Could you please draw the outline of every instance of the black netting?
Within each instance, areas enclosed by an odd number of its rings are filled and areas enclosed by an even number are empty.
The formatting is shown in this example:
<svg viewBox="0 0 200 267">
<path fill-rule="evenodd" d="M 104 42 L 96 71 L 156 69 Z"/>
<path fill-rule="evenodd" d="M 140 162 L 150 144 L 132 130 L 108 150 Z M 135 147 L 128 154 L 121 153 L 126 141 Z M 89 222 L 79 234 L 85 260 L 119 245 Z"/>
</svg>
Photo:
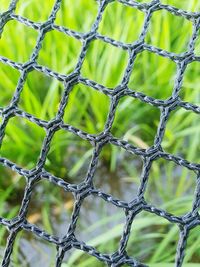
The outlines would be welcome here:
<svg viewBox="0 0 200 267">
<path fill-rule="evenodd" d="M 104 0 L 98 0 L 98 13 L 90 31 L 86 33 L 80 33 L 54 24 L 56 14 L 60 8 L 62 0 L 56 0 L 52 11 L 45 23 L 36 23 L 24 17 L 15 14 L 17 0 L 13 0 L 10 4 L 8 10 L 0 14 L 0 33 L 4 34 L 4 27 L 8 21 L 13 20 L 39 31 L 37 43 L 28 62 L 21 64 L 0 56 L 0 61 L 20 71 L 20 77 L 14 94 L 8 106 L 0 109 L 2 120 L 0 135 L 1 143 L 4 137 L 6 128 L 11 118 L 15 116 L 25 118 L 45 129 L 46 134 L 36 166 L 29 171 L 18 166 L 6 158 L 0 158 L 1 165 L 11 169 L 25 177 L 27 182 L 23 199 L 18 216 L 13 219 L 0 218 L 0 224 L 6 227 L 10 231 L 3 259 L 2 266 L 9 266 L 14 243 L 17 235 L 22 228 L 53 244 L 57 247 L 56 266 L 61 266 L 66 251 L 74 248 L 85 252 L 95 257 L 109 266 L 146 266 L 127 254 L 126 249 L 131 227 L 135 216 L 143 210 L 153 214 L 166 219 L 171 223 L 177 224 L 180 230 L 180 235 L 176 257 L 176 266 L 182 266 L 187 239 L 191 230 L 200 224 L 200 219 L 198 211 L 200 200 L 200 164 L 189 162 L 185 159 L 165 152 L 161 145 L 167 122 L 172 111 L 179 107 L 200 114 L 200 107 L 190 103 L 182 101 L 179 94 L 186 66 L 193 61 L 200 61 L 200 57 L 194 55 L 194 47 L 200 25 L 200 13 L 190 12 L 178 9 L 172 6 L 162 4 L 159 0 L 155 0 L 149 3 L 141 3 L 131 0 L 118 0 L 122 4 L 139 9 L 145 13 L 144 24 L 138 40 L 131 44 L 116 41 L 97 32 L 105 7 L 114 1 Z M 159 157 L 192 170 L 196 173 L 197 177 L 196 191 L 192 209 L 186 216 L 176 216 L 147 203 L 144 197 L 144 193 L 148 184 L 148 178 L 152 163 Z M 75 234 L 76 224 L 83 201 L 89 195 L 97 196 L 125 211 L 126 220 L 118 251 L 112 255 L 99 253 L 96 249 L 82 242 Z M 93 178 L 97 165 L 99 156 L 104 145 L 108 143 L 120 147 L 133 154 L 141 156 L 143 160 L 143 171 L 141 177 L 141 183 L 136 198 L 129 202 L 122 201 L 95 188 L 93 184 Z M 62 238 L 50 235 L 35 225 L 29 223 L 26 218 L 28 208 L 33 188 L 36 182 L 41 179 L 45 179 L 68 192 L 72 192 L 75 198 L 74 208 L 66 235 Z M 93 147 L 93 156 L 84 181 L 77 185 L 67 183 L 62 179 L 52 175 L 43 168 L 54 134 L 61 129 L 67 131 L 91 143 Z M 112 135 L 110 131 L 119 101 L 124 95 L 133 98 L 160 109 L 161 113 L 159 126 L 155 137 L 153 146 L 147 149 L 138 148 Z M 173 91 L 171 96 L 166 100 L 159 100 L 129 89 L 128 84 L 135 60 L 138 54 L 145 50 L 167 58 L 176 63 L 177 67 L 177 72 Z M 77 128 L 63 122 L 64 111 L 67 104 L 70 91 L 78 82 L 86 85 L 95 90 L 102 92 L 110 98 L 111 104 L 104 130 L 101 134 L 97 135 L 88 134 Z M 81 76 L 80 71 L 90 43 L 97 39 L 129 52 L 129 60 L 121 83 L 113 90 Z M 41 120 L 20 109 L 18 104 L 28 72 L 36 70 L 56 79 L 63 83 L 65 89 L 55 118 L 50 121 Z M 155 47 L 144 42 L 152 15 L 156 10 L 166 10 L 174 15 L 182 17 L 193 22 L 193 33 L 189 43 L 187 52 L 180 54 L 171 53 Z M 82 42 L 82 48 L 74 71 L 67 75 L 57 73 L 48 68 L 38 64 L 37 59 L 46 33 L 52 30 L 59 31 Z"/>
</svg>

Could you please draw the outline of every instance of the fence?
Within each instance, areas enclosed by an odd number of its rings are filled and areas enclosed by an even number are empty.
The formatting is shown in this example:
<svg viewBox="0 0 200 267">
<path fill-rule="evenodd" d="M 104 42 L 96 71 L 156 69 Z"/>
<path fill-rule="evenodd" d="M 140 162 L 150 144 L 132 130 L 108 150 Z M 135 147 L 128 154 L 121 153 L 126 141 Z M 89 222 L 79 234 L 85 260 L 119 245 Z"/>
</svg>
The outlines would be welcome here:
<svg viewBox="0 0 200 267">
<path fill-rule="evenodd" d="M 185 70 L 188 64 L 194 61 L 200 61 L 200 57 L 194 55 L 194 47 L 200 25 L 200 13 L 188 12 L 169 5 L 164 5 L 158 0 L 147 3 L 142 3 L 131 0 L 118 0 L 123 4 L 140 10 L 145 13 L 144 24 L 138 40 L 130 44 L 117 41 L 98 33 L 98 27 L 105 9 L 113 1 L 103 0 L 98 0 L 98 13 L 90 31 L 86 33 L 80 33 L 54 24 L 56 14 L 60 8 L 61 0 L 56 0 L 48 20 L 43 23 L 36 23 L 14 13 L 18 1 L 12 0 L 8 10 L 0 14 L 0 32 L 4 34 L 4 27 L 9 20 L 14 20 L 33 28 L 39 32 L 37 43 L 28 62 L 22 64 L 0 56 L 0 61 L 20 71 L 20 77 L 10 104 L 5 108 L 1 108 L 2 121 L 0 135 L 1 143 L 4 137 L 6 127 L 9 123 L 10 117 L 21 116 L 46 129 L 46 134 L 36 166 L 30 171 L 22 168 L 5 158 L 0 158 L 0 164 L 26 177 L 26 186 L 24 196 L 18 216 L 12 219 L 0 218 L 0 224 L 8 228 L 9 234 L 2 263 L 4 267 L 9 266 L 15 239 L 21 229 L 28 231 L 41 238 L 54 244 L 57 248 L 56 266 L 61 266 L 66 251 L 74 248 L 85 252 L 95 257 L 109 266 L 121 266 L 125 264 L 129 266 L 146 266 L 127 254 L 126 249 L 132 224 L 136 215 L 144 210 L 148 212 L 164 218 L 170 222 L 177 224 L 180 230 L 180 234 L 175 263 L 177 267 L 182 266 L 187 239 L 191 230 L 200 224 L 200 219 L 198 211 L 200 203 L 200 164 L 189 162 L 185 159 L 165 152 L 162 148 L 162 140 L 169 116 L 173 110 L 180 107 L 200 114 L 200 107 L 191 103 L 182 101 L 179 95 Z M 195 171 L 197 175 L 197 185 L 192 210 L 184 216 L 176 216 L 147 203 L 144 197 L 144 193 L 148 184 L 148 179 L 152 164 L 157 158 L 162 158 Z M 144 163 L 140 186 L 136 198 L 129 203 L 115 198 L 93 187 L 93 178 L 101 150 L 107 142 L 120 147 L 131 153 L 142 156 Z M 120 209 L 124 209 L 126 221 L 117 253 L 111 254 L 102 254 L 92 247 L 79 240 L 75 235 L 76 224 L 83 201 L 89 195 L 97 196 L 114 205 Z M 49 234 L 27 221 L 26 216 L 34 184 L 40 179 L 45 179 L 54 184 L 61 187 L 66 191 L 74 193 L 75 201 L 71 221 L 64 237 L 60 238 Z M 77 185 L 68 183 L 63 180 L 48 173 L 44 168 L 46 157 L 51 145 L 51 140 L 58 129 L 64 129 L 90 142 L 93 146 L 93 154 L 91 163 L 84 181 Z M 113 136 L 110 131 L 119 101 L 124 96 L 129 96 L 160 109 L 161 113 L 159 126 L 155 137 L 153 146 L 148 149 L 141 149 Z M 111 99 L 111 104 L 104 130 L 101 134 L 97 135 L 88 134 L 70 125 L 64 124 L 62 119 L 71 88 L 79 82 L 85 84 L 95 90 L 101 91 Z M 131 72 L 134 68 L 134 61 L 138 54 L 145 50 L 150 51 L 175 62 L 177 66 L 177 72 L 172 95 L 166 100 L 155 99 L 146 95 L 129 89 L 128 84 Z M 113 90 L 81 76 L 80 71 L 87 51 L 90 44 L 95 38 L 129 52 L 129 60 L 121 83 Z M 62 82 L 65 88 L 56 116 L 52 121 L 43 121 L 19 109 L 18 104 L 27 74 L 35 69 Z M 163 9 L 174 15 L 180 16 L 193 22 L 193 33 L 189 43 L 187 52 L 180 54 L 171 53 L 147 44 L 144 41 L 153 12 Z M 46 33 L 52 30 L 59 31 L 82 41 L 82 49 L 74 71 L 68 75 L 61 74 L 38 64 L 37 59 L 40 50 Z"/>
</svg>

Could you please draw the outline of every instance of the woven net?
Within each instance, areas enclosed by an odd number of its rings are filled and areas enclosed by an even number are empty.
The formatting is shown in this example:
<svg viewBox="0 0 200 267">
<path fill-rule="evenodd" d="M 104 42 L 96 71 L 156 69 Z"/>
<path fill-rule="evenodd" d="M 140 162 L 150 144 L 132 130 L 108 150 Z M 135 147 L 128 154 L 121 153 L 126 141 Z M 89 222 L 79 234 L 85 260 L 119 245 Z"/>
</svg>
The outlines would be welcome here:
<svg viewBox="0 0 200 267">
<path fill-rule="evenodd" d="M 39 35 L 37 42 L 28 62 L 21 64 L 0 56 L 0 61 L 20 71 L 21 75 L 11 102 L 6 108 L 1 108 L 2 121 L 0 135 L 1 144 L 4 137 L 6 127 L 9 123 L 10 117 L 21 116 L 42 127 L 47 131 L 36 166 L 32 170 L 27 170 L 18 166 L 6 158 L 0 158 L 0 164 L 15 171 L 26 178 L 26 185 L 25 192 L 18 215 L 12 219 L 0 218 L 0 224 L 8 228 L 9 233 L 2 263 L 4 267 L 10 265 L 13 246 L 17 235 L 22 229 L 32 233 L 40 238 L 53 244 L 57 247 L 56 266 L 61 266 L 66 252 L 73 248 L 80 250 L 95 257 L 106 265 L 111 266 L 146 266 L 129 255 L 126 251 L 127 243 L 129 239 L 132 224 L 136 215 L 142 211 L 152 213 L 159 217 L 163 217 L 171 223 L 177 224 L 180 234 L 175 261 L 175 266 L 182 266 L 183 262 L 186 243 L 190 230 L 200 225 L 200 219 L 198 211 L 200 203 L 200 165 L 190 162 L 183 158 L 165 152 L 161 145 L 166 126 L 170 113 L 178 107 L 200 114 L 200 107 L 191 103 L 182 101 L 179 94 L 186 67 L 191 62 L 200 60 L 194 53 L 194 47 L 200 25 L 200 13 L 190 12 L 178 9 L 172 6 L 163 4 L 158 0 L 147 3 L 141 3 L 131 0 L 119 0 L 120 3 L 140 10 L 146 14 L 142 30 L 138 40 L 131 44 L 120 42 L 98 33 L 98 27 L 106 7 L 113 1 L 105 0 L 98 0 L 98 13 L 90 31 L 83 34 L 55 24 L 56 14 L 61 6 L 61 0 L 56 0 L 51 13 L 45 23 L 36 23 L 15 13 L 17 1 L 13 0 L 10 4 L 8 10 L 0 14 L 0 31 L 3 35 L 4 27 L 9 20 L 15 20 L 38 31 Z M 192 210 L 184 216 L 176 216 L 147 203 L 144 197 L 144 193 L 148 184 L 148 179 L 152 163 L 159 158 L 163 158 L 168 161 L 172 161 L 176 164 L 194 171 L 197 175 L 197 185 Z M 118 249 L 114 254 L 103 254 L 93 247 L 79 240 L 75 233 L 76 226 L 83 200 L 90 195 L 97 196 L 125 211 L 126 220 Z M 102 148 L 109 143 L 120 147 L 133 154 L 141 156 L 143 160 L 143 171 L 141 177 L 141 181 L 136 198 L 129 202 L 122 201 L 94 187 L 93 178 Z M 42 229 L 33 224 L 29 223 L 26 217 L 33 188 L 36 182 L 41 179 L 45 179 L 68 192 L 72 192 L 75 199 L 71 220 L 65 235 L 61 238 L 49 234 Z M 77 185 L 71 184 L 58 177 L 52 175 L 43 168 L 54 135 L 59 129 L 63 129 L 90 142 L 93 146 L 93 156 L 84 181 Z M 159 125 L 153 146 L 147 149 L 138 148 L 127 142 L 113 136 L 110 131 L 119 101 L 124 96 L 128 96 L 158 108 L 161 112 Z M 89 134 L 63 122 L 64 111 L 67 104 L 70 91 L 79 81 L 95 90 L 102 92 L 111 99 L 111 105 L 103 133 L 96 135 Z M 176 77 L 172 94 L 167 100 L 159 100 L 129 89 L 128 84 L 135 60 L 138 54 L 145 50 L 167 58 L 176 63 L 177 67 Z M 97 39 L 129 52 L 129 60 L 122 81 L 116 88 L 112 90 L 89 79 L 84 78 L 79 74 L 90 43 Z M 50 121 L 41 120 L 19 109 L 18 104 L 27 74 L 33 70 L 37 70 L 48 76 L 53 77 L 63 83 L 65 89 L 55 118 Z M 193 22 L 193 32 L 188 47 L 187 52 L 180 54 L 171 53 L 147 44 L 144 41 L 152 15 L 155 11 L 164 9 L 174 15 L 182 17 Z M 63 75 L 36 63 L 46 33 L 52 30 L 56 30 L 80 40 L 82 44 L 82 49 L 75 68 L 69 75 Z"/>
</svg>

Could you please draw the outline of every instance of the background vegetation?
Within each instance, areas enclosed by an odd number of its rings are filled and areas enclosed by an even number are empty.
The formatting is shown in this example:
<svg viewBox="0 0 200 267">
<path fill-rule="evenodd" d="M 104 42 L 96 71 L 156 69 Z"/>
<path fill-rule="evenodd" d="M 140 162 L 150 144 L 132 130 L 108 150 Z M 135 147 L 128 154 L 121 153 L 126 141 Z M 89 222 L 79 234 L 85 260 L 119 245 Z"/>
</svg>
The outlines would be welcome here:
<svg viewBox="0 0 200 267">
<path fill-rule="evenodd" d="M 157 266 L 168 267 L 174 261 L 175 249 L 178 238 L 178 228 L 167 221 L 142 211 L 135 219 L 127 249 L 129 254 L 153 267 Z M 196 174 L 183 167 L 163 160 L 154 162 L 151 170 L 148 189 L 145 195 L 147 201 L 176 215 L 183 215 L 191 210 L 196 181 Z M 93 245 L 101 252 L 114 252 L 117 248 L 124 221 L 123 212 L 99 199 L 89 197 L 84 202 L 84 207 L 78 222 L 77 235 L 89 244 Z M 95 178 L 95 186 L 115 196 L 130 201 L 137 192 L 142 165 L 141 159 L 111 145 L 107 145 L 103 150 Z M 130 97 L 124 97 L 119 104 L 112 130 L 113 135 L 128 141 L 138 147 L 147 148 L 152 145 L 159 121 L 160 110 Z M 54 136 L 45 166 L 48 171 L 72 183 L 78 183 L 83 180 L 91 157 L 92 148 L 89 143 L 65 131 L 60 131 Z M 69 220 L 73 204 L 73 198 L 47 182 L 42 181 L 35 187 L 27 220 L 42 227 L 48 232 L 63 236 L 66 230 L 66 221 Z M 171 95 L 177 66 L 170 60 L 146 51 L 137 56 L 129 84 L 131 89 L 159 99 L 166 99 Z M 88 133 L 97 134 L 103 131 L 109 108 L 109 98 L 103 94 L 79 83 L 73 89 L 70 95 L 69 103 L 65 110 L 64 121 Z M 45 133 L 42 128 L 20 117 L 14 117 L 9 121 L 0 154 L 21 166 L 28 169 L 33 168 L 37 160 Z M 183 157 L 192 162 L 199 163 L 200 157 L 200 117 L 192 112 L 179 108 L 170 116 L 162 144 L 166 151 Z M 127 63 L 127 52 L 97 40 L 90 45 L 81 72 L 83 76 L 109 87 L 112 89 L 120 83 Z M 56 114 L 63 89 L 61 82 L 36 71 L 32 71 L 28 76 L 20 98 L 19 107 L 40 119 L 51 120 Z M 166 11 L 156 11 L 153 15 L 145 42 L 166 50 L 177 53 L 185 52 L 192 33 L 192 22 L 173 15 Z M 98 32 L 117 40 L 130 43 L 138 39 L 144 20 L 144 13 L 114 1 L 106 9 Z M 64 74 L 70 73 L 75 67 L 82 43 L 55 30 L 46 34 L 42 48 L 39 54 L 38 63 Z M 38 32 L 15 21 L 9 21 L 5 26 L 0 42 L 0 55 L 18 62 L 27 62 L 35 45 Z M 24 232 L 20 232 L 14 247 L 13 266 L 53 266 L 56 251 L 54 247 Z M 55 23 L 80 32 L 88 32 L 97 14 L 97 2 L 93 0 L 63 0 L 61 9 L 57 14 Z M 23 195 L 25 179 L 0 165 L 0 216 L 11 218 L 17 215 Z M 199 63 L 191 63 L 186 70 L 180 96 L 183 100 L 199 105 L 200 101 L 199 77 L 200 73 Z M 19 0 L 16 13 L 37 22 L 45 21 L 51 11 L 54 1 Z M 18 71 L 0 62 L 0 107 L 6 107 L 11 99 L 20 75 Z M 200 263 L 200 246 L 199 227 L 191 232 L 187 248 L 184 267 L 193 267 L 193 263 Z M 104 266 L 92 257 L 84 255 L 80 252 L 72 251 L 66 257 L 66 263 L 62 267 Z M 161 0 L 165 4 L 170 4 L 188 11 L 200 11 L 200 1 Z M 5 245 L 6 230 L 0 226 L 0 256 Z M 0 1 L 0 13 L 8 8 L 8 1 Z M 194 52 L 199 55 L 199 38 Z M 98 215 L 95 209 L 98 205 Z"/>
</svg>

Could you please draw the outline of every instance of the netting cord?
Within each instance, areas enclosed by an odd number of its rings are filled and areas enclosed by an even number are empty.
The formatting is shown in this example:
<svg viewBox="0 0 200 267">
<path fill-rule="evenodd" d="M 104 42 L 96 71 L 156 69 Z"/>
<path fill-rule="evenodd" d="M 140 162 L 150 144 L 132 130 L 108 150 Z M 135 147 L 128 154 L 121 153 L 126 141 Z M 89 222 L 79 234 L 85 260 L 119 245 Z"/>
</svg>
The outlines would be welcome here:
<svg viewBox="0 0 200 267">
<path fill-rule="evenodd" d="M 37 43 L 30 57 L 29 61 L 24 64 L 15 62 L 0 55 L 0 62 L 10 66 L 20 71 L 20 77 L 10 104 L 5 108 L 0 108 L 0 113 L 3 119 L 0 130 L 0 142 L 2 143 L 7 125 L 12 117 L 16 116 L 25 118 L 45 129 L 46 134 L 36 166 L 31 170 L 24 169 L 6 158 L 0 157 L 0 164 L 11 169 L 26 178 L 26 187 L 18 216 L 12 219 L 0 218 L 0 224 L 8 228 L 9 233 L 2 263 L 3 267 L 9 266 L 16 235 L 22 230 L 30 232 L 40 238 L 53 244 L 57 247 L 56 266 L 61 266 L 66 252 L 73 248 L 80 250 L 95 257 L 109 266 L 116 267 L 125 264 L 137 267 L 145 265 L 128 255 L 126 249 L 135 216 L 142 211 L 147 211 L 165 219 L 179 227 L 180 234 L 175 261 L 175 267 L 182 267 L 187 239 L 191 230 L 200 224 L 200 219 L 198 211 L 200 204 L 200 164 L 190 162 L 185 159 L 166 152 L 162 149 L 162 140 L 170 113 L 178 107 L 200 114 L 200 107 L 190 103 L 182 101 L 179 95 L 185 70 L 188 64 L 195 61 L 200 61 L 200 57 L 194 55 L 194 48 L 200 25 L 200 12 L 188 12 L 169 5 L 162 4 L 159 0 L 155 0 L 149 3 L 140 3 L 130 0 L 118 0 L 123 4 L 141 10 L 146 14 L 141 34 L 136 42 L 129 44 L 117 41 L 98 33 L 98 27 L 105 9 L 112 1 L 97 1 L 99 6 L 97 16 L 89 32 L 85 33 L 80 33 L 55 24 L 56 13 L 60 8 L 61 0 L 56 0 L 51 13 L 46 22 L 42 23 L 36 23 L 24 17 L 15 14 L 17 1 L 13 0 L 7 11 L 0 14 L 0 33 L 4 34 L 3 30 L 8 21 L 15 20 L 38 31 Z M 159 158 L 163 158 L 168 161 L 172 161 L 177 164 L 195 172 L 197 179 L 196 191 L 194 197 L 192 210 L 183 216 L 176 216 L 146 202 L 144 195 L 147 186 L 152 163 Z M 112 254 L 101 253 L 95 248 L 79 240 L 75 233 L 78 218 L 83 200 L 89 195 L 99 197 L 125 211 L 125 221 L 124 228 L 119 245 L 118 251 Z M 143 160 L 143 169 L 140 186 L 136 197 L 129 203 L 116 198 L 94 187 L 93 178 L 98 162 L 99 156 L 104 145 L 109 143 L 122 148 L 128 152 L 140 156 Z M 37 181 L 44 179 L 62 188 L 67 192 L 72 192 L 75 199 L 71 220 L 65 235 L 61 238 L 49 234 L 44 230 L 27 221 L 26 216 L 33 189 Z M 52 175 L 43 168 L 54 134 L 61 129 L 65 130 L 90 142 L 93 146 L 93 156 L 84 181 L 79 184 L 72 184 Z M 115 137 L 111 133 L 111 129 L 119 101 L 124 95 L 134 98 L 158 108 L 161 112 L 159 125 L 153 146 L 148 149 L 143 149 L 133 146 L 128 142 Z M 150 97 L 142 93 L 129 89 L 128 84 L 131 73 L 134 67 L 135 57 L 144 50 L 148 51 L 169 59 L 176 63 L 177 70 L 174 88 L 171 96 L 166 101 Z M 97 135 L 90 134 L 63 122 L 63 116 L 70 92 L 76 83 L 81 83 L 108 96 L 112 100 L 103 132 Z M 81 68 L 89 46 L 96 39 L 103 41 L 128 52 L 129 58 L 121 83 L 113 90 L 80 75 Z M 65 89 L 55 118 L 50 121 L 42 120 L 20 109 L 18 104 L 28 73 L 33 70 L 38 71 L 63 83 Z M 172 14 L 193 22 L 193 32 L 186 52 L 179 54 L 169 52 L 145 43 L 145 39 L 153 12 L 164 9 Z M 45 36 L 51 30 L 59 31 L 77 39 L 82 42 L 82 49 L 76 66 L 73 72 L 68 75 L 63 75 L 37 63 L 37 59 Z"/>
</svg>

